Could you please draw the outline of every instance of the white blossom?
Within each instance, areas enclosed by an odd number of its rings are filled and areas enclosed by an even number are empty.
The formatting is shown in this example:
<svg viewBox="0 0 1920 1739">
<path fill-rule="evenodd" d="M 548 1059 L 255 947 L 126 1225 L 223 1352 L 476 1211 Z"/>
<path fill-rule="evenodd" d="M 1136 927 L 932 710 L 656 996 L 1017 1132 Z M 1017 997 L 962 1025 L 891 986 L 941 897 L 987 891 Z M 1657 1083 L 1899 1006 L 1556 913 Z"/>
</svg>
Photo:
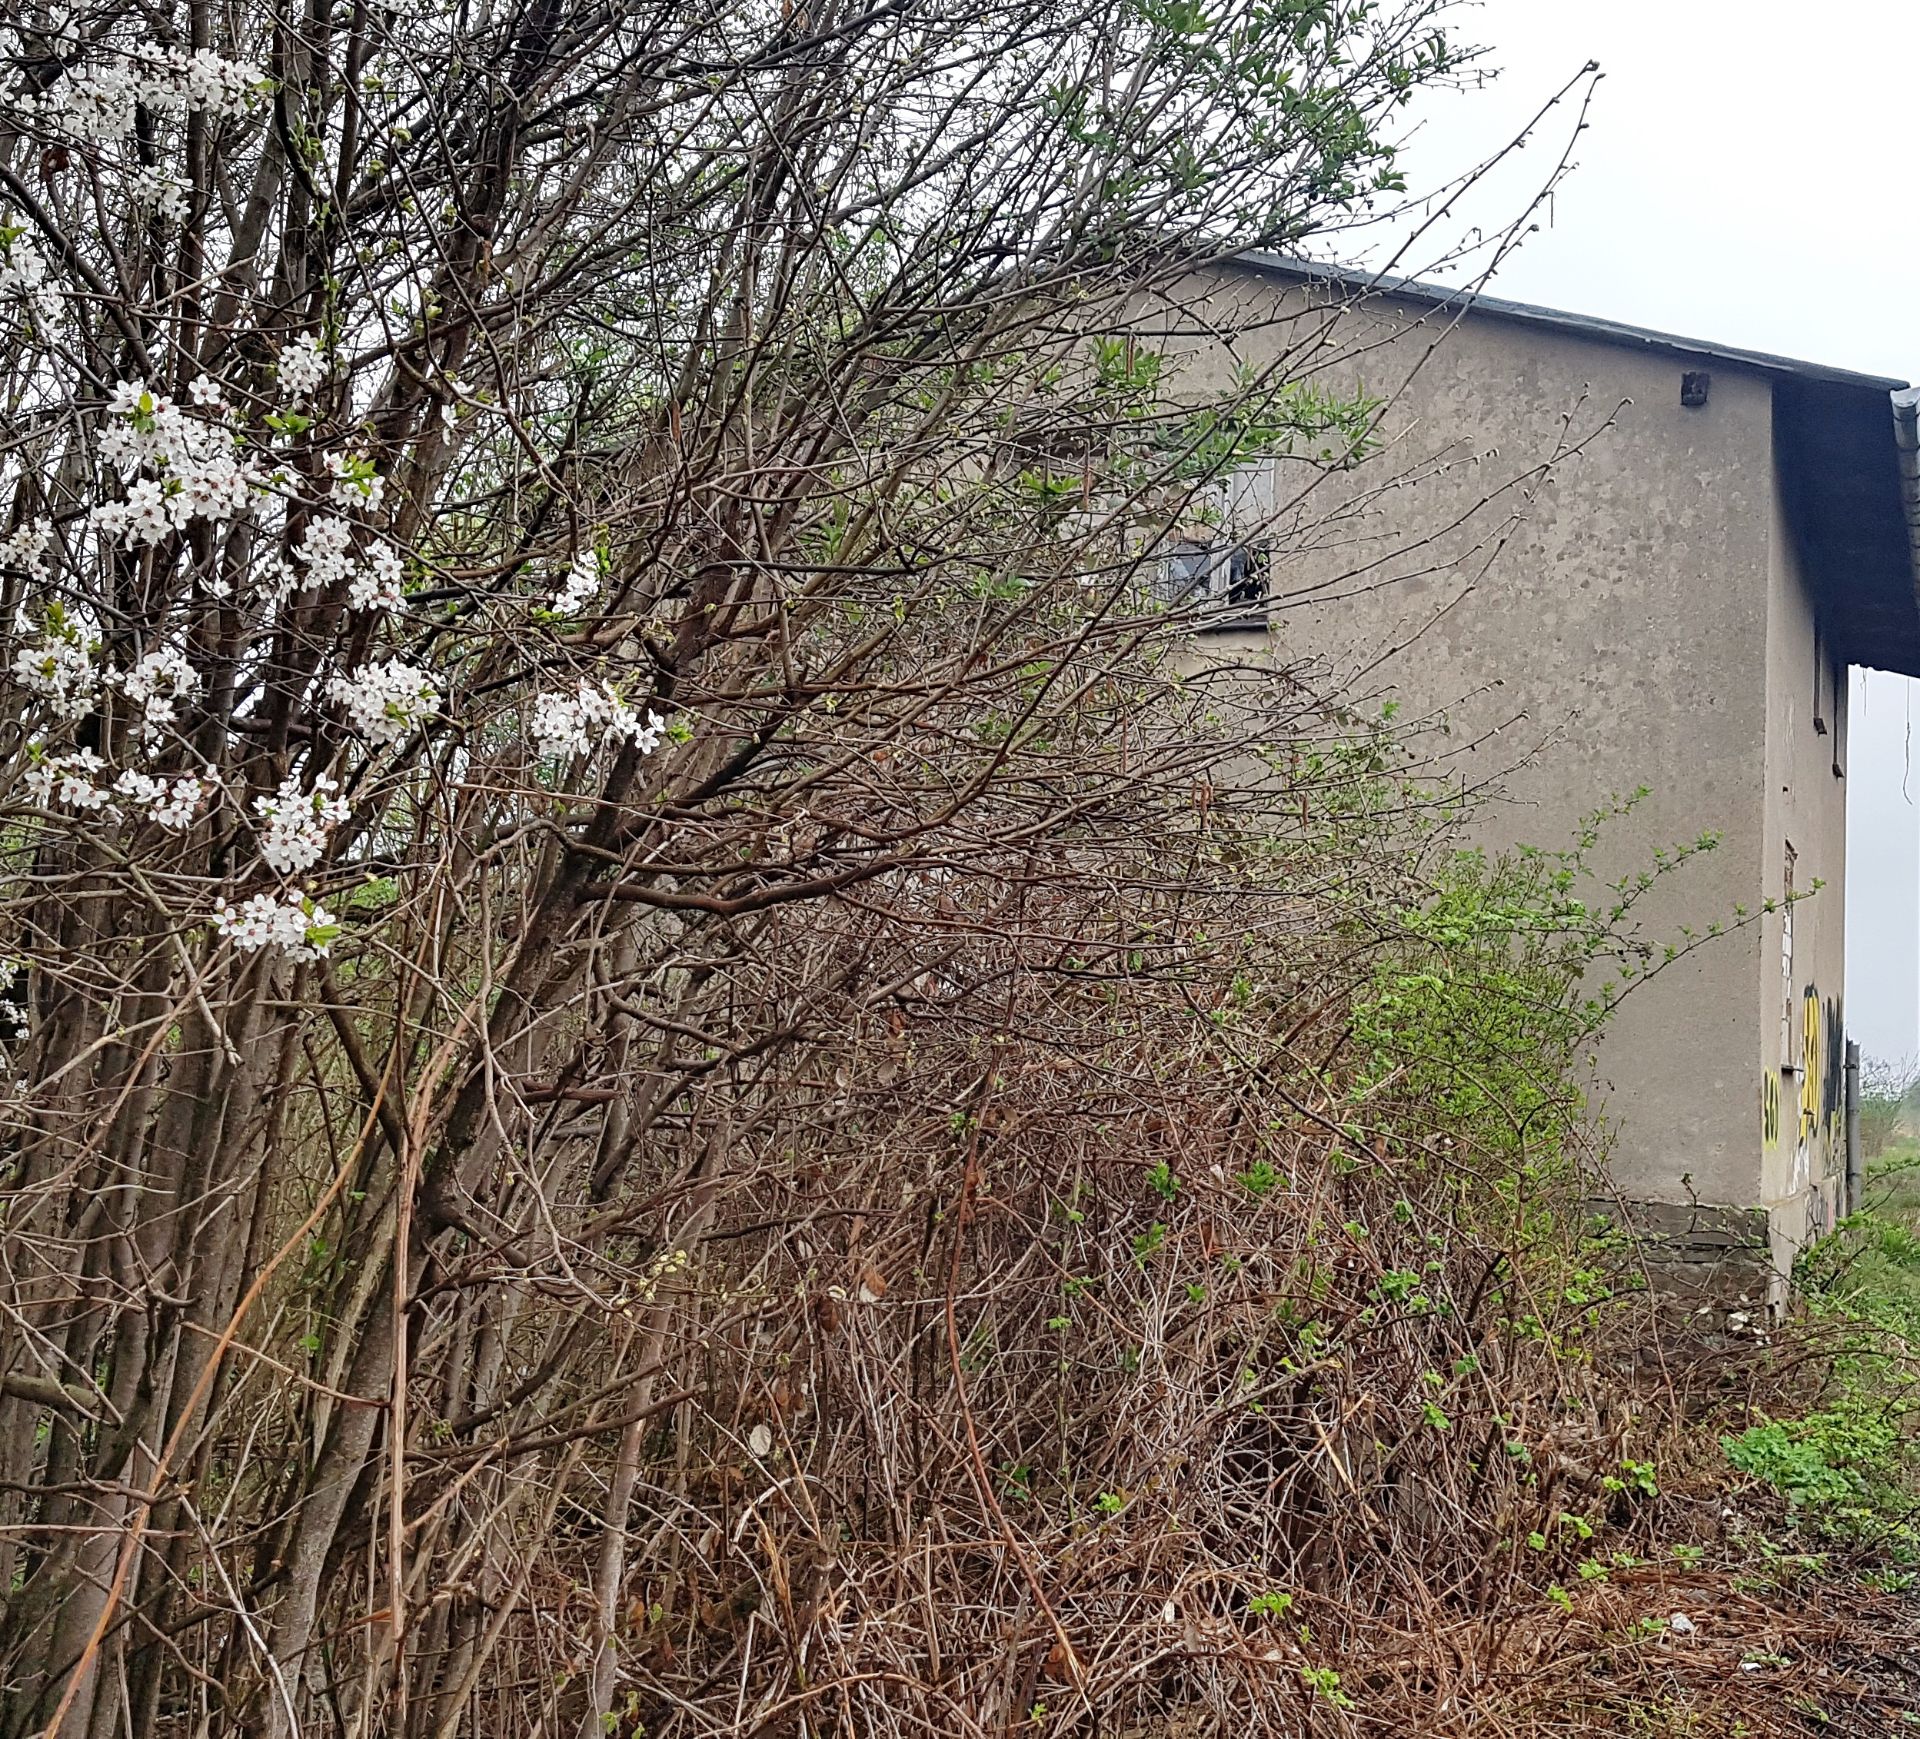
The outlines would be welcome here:
<svg viewBox="0 0 1920 1739">
<path fill-rule="evenodd" d="M 323 461 L 334 480 L 329 489 L 329 498 L 333 503 L 371 513 L 379 511 L 384 495 L 385 479 L 376 473 L 370 460 L 365 455 L 349 451 L 328 453 Z"/>
<path fill-rule="evenodd" d="M 375 541 L 370 545 L 364 562 L 355 575 L 348 592 L 348 606 L 356 611 L 401 607 L 404 601 L 402 589 L 403 565 L 398 552 L 383 542 Z"/>
<path fill-rule="evenodd" d="M 40 637 L 16 651 L 11 672 L 23 686 L 47 697 L 55 714 L 68 719 L 85 715 L 94 703 L 97 681 L 92 660 L 98 642 L 71 618 L 56 608 L 50 608 Z"/>
<path fill-rule="evenodd" d="M 112 787 L 114 793 L 149 820 L 171 830 L 180 830 L 190 825 L 201 801 L 212 782 L 192 775 L 177 776 L 171 779 L 149 775 L 132 768 L 119 773 Z"/>
<path fill-rule="evenodd" d="M 161 114 L 203 113 L 216 117 L 240 115 L 265 81 L 262 71 L 250 63 L 227 59 L 208 49 L 186 50 L 144 43 L 123 57 L 97 66 L 73 68 L 48 94 L 41 112 L 80 136 L 105 142 L 130 136 L 139 106 Z"/>
<path fill-rule="evenodd" d="M 395 742 L 438 709 L 440 689 L 432 673 L 397 659 L 365 666 L 350 675 L 336 675 L 327 686 L 328 697 L 344 710 L 350 728 L 377 743 Z"/>
<path fill-rule="evenodd" d="M 30 237 L 11 226 L 0 226 L 0 293 L 13 293 L 22 297 L 43 321 L 51 320 L 59 310 L 61 295 L 50 276 L 47 260 Z"/>
<path fill-rule="evenodd" d="M 366 610 L 398 607 L 403 601 L 401 586 L 403 567 L 399 553 L 382 541 L 372 540 L 363 560 L 355 552 L 350 522 L 335 515 L 316 515 L 309 523 L 293 553 L 308 566 L 308 583 L 329 590 L 345 587 L 349 609 Z"/>
<path fill-rule="evenodd" d="M 626 703 L 611 686 L 595 686 L 582 678 L 574 694 L 550 693 L 536 697 L 529 732 L 542 755 L 570 756 L 584 754 L 624 741 L 634 743 L 644 754 L 656 748 L 665 729 L 664 720 L 650 712 L 644 715 Z"/>
<path fill-rule="evenodd" d="M 274 795 L 257 797 L 252 805 L 264 824 L 261 846 L 262 857 L 274 871 L 285 876 L 309 869 L 323 856 L 329 832 L 350 813 L 345 802 L 332 794 L 338 790 L 338 782 L 325 774 L 317 778 L 313 792 L 302 792 L 297 775 L 288 776 Z"/>
<path fill-rule="evenodd" d="M 307 397 L 319 389 L 328 376 L 329 366 L 321 350 L 318 339 L 313 334 L 299 334 L 279 351 L 276 372 L 283 387 L 296 400 Z"/>
<path fill-rule="evenodd" d="M 42 518 L 24 523 L 0 541 L 0 567 L 23 570 L 32 580 L 45 581 L 50 575 L 46 555 L 51 542 L 52 528 L 50 520 Z"/>
<path fill-rule="evenodd" d="M 329 589 L 351 578 L 355 565 L 351 525 L 346 520 L 330 515 L 317 515 L 309 522 L 293 553 L 308 566 L 310 583 Z"/>
<path fill-rule="evenodd" d="M 279 557 L 268 571 L 260 586 L 261 604 L 268 615 L 276 614 L 293 594 L 301 588 L 299 578 L 291 563 L 284 557 Z"/>
<path fill-rule="evenodd" d="M 163 219 L 180 222 L 189 214 L 189 186 L 160 166 L 143 166 L 132 172 L 128 179 L 129 195 L 137 205 L 150 207 Z"/>
<path fill-rule="evenodd" d="M 119 62 L 96 68 L 75 69 L 49 93 L 47 108 L 80 135 L 103 141 L 125 138 L 133 129 L 139 86 L 129 63 Z"/>
<path fill-rule="evenodd" d="M 0 998 L 0 1042 L 19 1044 L 30 1036 L 29 1010 L 22 1002 L 15 1000 L 13 994 L 27 970 L 27 963 L 17 958 L 0 958 L 0 983 L 4 983 L 9 994 Z"/>
<path fill-rule="evenodd" d="M 99 776 L 106 770 L 106 762 L 92 749 L 79 749 L 64 756 L 42 759 L 28 770 L 25 781 L 30 792 L 38 801 L 91 812 L 110 809 L 112 792 Z"/>
<path fill-rule="evenodd" d="M 597 551 L 587 550 L 577 555 L 554 599 L 553 609 L 559 616 L 570 617 L 579 615 L 598 593 L 603 579 Z"/>
<path fill-rule="evenodd" d="M 249 98 L 261 90 L 267 80 L 261 69 L 249 62 L 226 59 L 204 47 L 184 56 L 177 51 L 170 52 L 170 63 L 182 86 L 182 106 L 221 116 L 237 116 L 245 112 Z"/>
<path fill-rule="evenodd" d="M 26 788 L 41 804 L 62 806 L 111 820 L 120 818 L 123 810 L 174 831 L 189 826 L 204 796 L 215 784 L 210 768 L 206 779 L 192 775 L 156 776 L 134 769 L 124 769 L 109 782 L 107 762 L 94 750 L 82 749 L 36 761 L 25 774 Z"/>
<path fill-rule="evenodd" d="M 196 415 L 137 380 L 117 382 L 107 400 L 107 419 L 96 438 L 99 455 L 130 480 L 143 470 L 161 474 L 130 481 L 125 501 L 100 503 L 92 516 L 97 530 L 134 546 L 155 542 L 199 518 L 219 522 L 245 514 L 264 484 L 257 467 L 245 458 L 236 433 L 220 420 L 217 385 L 210 401 L 204 397 L 203 376 L 191 392 L 203 414 Z"/>
<path fill-rule="evenodd" d="M 164 648 L 146 653 L 128 672 L 118 678 L 118 685 L 128 698 L 143 708 L 144 734 L 150 739 L 174 723 L 179 702 L 192 698 L 201 688 L 201 677 L 178 649 Z"/>
<path fill-rule="evenodd" d="M 224 898 L 217 902 L 212 921 L 217 931 L 232 940 L 235 946 L 249 952 L 272 946 L 284 950 L 294 961 L 326 956 L 339 929 L 337 920 L 324 906 L 300 889 L 281 894 L 261 893 L 252 895 L 237 907 Z"/>
<path fill-rule="evenodd" d="M 105 528 L 117 520 L 121 536 L 128 545 L 134 547 L 159 541 L 173 526 L 173 516 L 168 504 L 168 489 L 162 481 L 143 478 L 132 485 L 118 515 L 110 515 L 108 509 L 115 504 L 103 504 L 95 519 Z"/>
</svg>

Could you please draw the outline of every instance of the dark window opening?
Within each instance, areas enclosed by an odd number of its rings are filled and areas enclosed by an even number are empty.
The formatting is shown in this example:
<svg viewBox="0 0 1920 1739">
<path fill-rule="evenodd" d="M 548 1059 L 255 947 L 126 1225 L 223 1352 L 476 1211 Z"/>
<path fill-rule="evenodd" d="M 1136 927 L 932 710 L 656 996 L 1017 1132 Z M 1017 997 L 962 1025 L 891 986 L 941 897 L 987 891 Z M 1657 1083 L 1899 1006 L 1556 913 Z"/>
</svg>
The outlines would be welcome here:
<svg viewBox="0 0 1920 1739">
<path fill-rule="evenodd" d="M 1171 546 L 1155 578 L 1155 593 L 1166 603 L 1177 606 L 1191 603 L 1210 590 L 1209 577 L 1216 559 L 1211 548 L 1198 542 L 1183 540 Z"/>
<path fill-rule="evenodd" d="M 1268 551 L 1261 546 L 1239 546 L 1233 550 L 1230 559 L 1227 599 L 1229 606 L 1254 606 L 1264 602 L 1268 594 Z"/>
<path fill-rule="evenodd" d="M 1228 619 L 1209 617 L 1204 626 L 1231 626 L 1244 621 L 1267 600 L 1269 580 L 1269 551 L 1259 544 L 1220 547 L 1185 538 L 1171 545 L 1159 566 L 1153 581 L 1156 596 L 1170 607 L 1196 609 L 1218 606 Z"/>
</svg>

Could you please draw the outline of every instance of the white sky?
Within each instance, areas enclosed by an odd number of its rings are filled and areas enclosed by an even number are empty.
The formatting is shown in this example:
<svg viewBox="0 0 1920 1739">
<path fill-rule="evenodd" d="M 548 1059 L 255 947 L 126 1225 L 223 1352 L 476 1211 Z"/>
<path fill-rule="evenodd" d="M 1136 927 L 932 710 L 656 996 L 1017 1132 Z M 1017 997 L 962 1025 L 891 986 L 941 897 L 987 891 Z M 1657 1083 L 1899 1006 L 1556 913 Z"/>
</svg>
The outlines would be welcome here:
<svg viewBox="0 0 1920 1739">
<path fill-rule="evenodd" d="M 1912 119 L 1920 93 L 1920 0 L 1625 0 L 1483 0 L 1454 14 L 1457 33 L 1487 46 L 1499 76 L 1488 88 L 1425 97 L 1406 166 L 1412 188 L 1430 187 L 1498 150 L 1590 59 L 1603 73 L 1572 155 L 1575 169 L 1488 289 L 1498 295 L 1908 380 L 1920 380 L 1920 240 L 1912 189 L 1920 164 Z M 1848 876 L 1848 1022 L 1871 1053 L 1896 1060 L 1920 1050 L 1912 959 L 1889 964 L 1876 936 L 1911 937 L 1920 895 L 1909 854 L 1855 849 Z M 1875 677 L 1864 718 L 1856 716 L 1848 800 L 1887 837 L 1913 834 L 1920 818 L 1902 792 L 1905 723 L 1915 684 Z M 1462 202 L 1451 226 L 1509 222 L 1547 177 L 1579 115 L 1571 102 L 1553 111 L 1531 142 Z M 1409 254 L 1404 269 L 1423 271 L 1435 249 Z"/>
</svg>

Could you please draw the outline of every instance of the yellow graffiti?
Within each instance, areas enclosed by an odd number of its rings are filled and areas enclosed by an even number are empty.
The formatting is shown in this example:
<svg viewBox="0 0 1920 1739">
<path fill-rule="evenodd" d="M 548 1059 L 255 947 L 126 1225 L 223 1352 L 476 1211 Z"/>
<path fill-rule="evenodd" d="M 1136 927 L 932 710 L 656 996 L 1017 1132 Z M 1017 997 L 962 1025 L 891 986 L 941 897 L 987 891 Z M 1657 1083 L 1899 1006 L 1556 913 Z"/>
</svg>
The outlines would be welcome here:
<svg viewBox="0 0 1920 1739">
<path fill-rule="evenodd" d="M 1825 1053 L 1822 1030 L 1821 1006 L 1816 992 L 1810 987 L 1804 996 L 1803 1009 L 1802 1063 L 1800 1090 L 1800 1119 L 1799 1142 L 1804 1145 L 1809 1142 L 1817 1126 L 1822 1102 L 1822 1071 Z"/>
<path fill-rule="evenodd" d="M 1771 1070 L 1763 1071 L 1762 1084 L 1762 1118 L 1763 1144 L 1770 1148 L 1777 1145 L 1780 1133 L 1780 1089 L 1777 1073 Z"/>
</svg>

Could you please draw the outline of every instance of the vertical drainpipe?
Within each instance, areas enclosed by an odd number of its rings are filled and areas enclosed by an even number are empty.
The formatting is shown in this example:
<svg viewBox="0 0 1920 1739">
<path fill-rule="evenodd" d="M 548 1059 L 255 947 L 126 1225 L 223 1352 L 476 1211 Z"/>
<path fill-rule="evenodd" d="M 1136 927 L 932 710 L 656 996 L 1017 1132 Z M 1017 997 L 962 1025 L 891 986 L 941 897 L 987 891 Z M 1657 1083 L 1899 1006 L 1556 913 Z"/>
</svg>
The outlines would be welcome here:
<svg viewBox="0 0 1920 1739">
<path fill-rule="evenodd" d="M 1847 1040 L 1845 1050 L 1845 1195 L 1841 1212 L 1849 1214 L 1859 1211 L 1862 1204 L 1864 1176 L 1861 1137 L 1861 1051 L 1858 1041 Z"/>
</svg>

